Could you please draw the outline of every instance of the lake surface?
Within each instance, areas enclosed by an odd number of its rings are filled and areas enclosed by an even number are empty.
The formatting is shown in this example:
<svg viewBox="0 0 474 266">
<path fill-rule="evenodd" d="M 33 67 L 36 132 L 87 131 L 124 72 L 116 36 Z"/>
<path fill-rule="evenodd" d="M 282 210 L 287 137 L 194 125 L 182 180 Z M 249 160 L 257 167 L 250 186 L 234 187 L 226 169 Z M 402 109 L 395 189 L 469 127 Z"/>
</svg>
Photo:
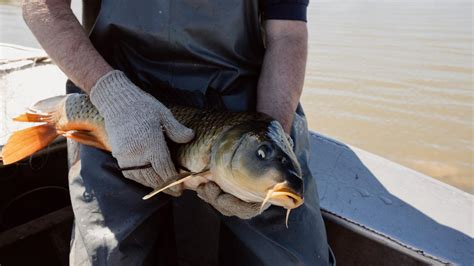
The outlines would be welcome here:
<svg viewBox="0 0 474 266">
<path fill-rule="evenodd" d="M 312 130 L 364 149 L 419 171 L 474 194 L 473 145 L 473 39 L 472 16 L 473 5 L 471 1 L 447 0 L 430 1 L 426 0 L 372 1 L 329 1 L 313 0 L 310 5 L 308 17 L 310 40 L 306 80 L 302 100 Z M 0 0 L 0 41 L 35 47 L 39 46 L 22 21 L 19 7 Z M 73 1 L 75 10 L 79 10 L 78 1 Z"/>
</svg>

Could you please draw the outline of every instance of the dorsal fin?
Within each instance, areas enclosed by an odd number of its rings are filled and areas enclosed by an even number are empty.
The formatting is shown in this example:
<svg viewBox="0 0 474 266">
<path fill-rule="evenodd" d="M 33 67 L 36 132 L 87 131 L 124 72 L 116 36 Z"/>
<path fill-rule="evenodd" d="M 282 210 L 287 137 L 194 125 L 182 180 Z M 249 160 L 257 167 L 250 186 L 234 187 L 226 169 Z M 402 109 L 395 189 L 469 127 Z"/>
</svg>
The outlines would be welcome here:
<svg viewBox="0 0 474 266">
<path fill-rule="evenodd" d="M 41 100 L 37 102 L 32 106 L 29 109 L 29 113 L 44 114 L 48 114 L 52 113 L 56 110 L 60 103 L 62 101 L 68 96 L 66 95 L 59 95 L 61 96 L 56 96 Z"/>
</svg>

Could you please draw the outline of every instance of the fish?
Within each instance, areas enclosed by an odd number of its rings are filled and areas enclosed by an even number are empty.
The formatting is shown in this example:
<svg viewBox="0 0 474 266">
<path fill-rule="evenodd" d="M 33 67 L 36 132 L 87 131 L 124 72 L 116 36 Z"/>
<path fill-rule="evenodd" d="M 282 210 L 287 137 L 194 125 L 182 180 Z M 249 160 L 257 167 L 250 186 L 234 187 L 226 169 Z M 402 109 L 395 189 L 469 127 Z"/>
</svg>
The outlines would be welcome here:
<svg viewBox="0 0 474 266">
<path fill-rule="evenodd" d="M 167 140 L 172 159 L 180 173 L 177 181 L 165 184 L 144 197 L 146 200 L 170 187 L 180 185 L 185 189 L 196 190 L 199 185 L 210 181 L 214 182 L 224 191 L 246 202 L 260 204 L 262 210 L 271 205 L 279 206 L 287 209 L 286 222 L 287 226 L 290 211 L 302 205 L 304 188 L 301 169 L 291 144 L 279 122 L 267 115 L 256 112 L 233 112 L 226 110 L 201 109 L 173 104 L 167 106 L 178 121 L 195 132 L 194 140 L 181 145 Z M 45 147 L 60 135 L 73 140 L 107 151 L 111 151 L 105 126 L 104 119 L 85 94 L 76 93 L 52 97 L 38 102 L 28 109 L 26 113 L 14 118 L 17 122 L 39 122 L 40 124 L 14 132 L 8 139 L 1 152 L 1 158 L 4 165 L 12 164 L 29 156 Z M 134 167 L 121 170 L 123 171 L 134 169 Z M 139 168 L 148 166 L 135 166 Z"/>
</svg>

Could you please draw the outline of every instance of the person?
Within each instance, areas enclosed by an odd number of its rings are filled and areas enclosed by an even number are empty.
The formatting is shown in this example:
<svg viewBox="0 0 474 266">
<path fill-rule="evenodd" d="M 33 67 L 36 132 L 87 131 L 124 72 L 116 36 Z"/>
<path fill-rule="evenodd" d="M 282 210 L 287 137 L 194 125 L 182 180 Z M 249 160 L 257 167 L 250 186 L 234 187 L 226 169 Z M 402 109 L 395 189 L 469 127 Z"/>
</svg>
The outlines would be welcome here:
<svg viewBox="0 0 474 266">
<path fill-rule="evenodd" d="M 24 20 L 46 52 L 74 84 L 90 97 L 104 119 L 112 150 L 112 154 L 87 146 L 80 147 L 80 171 L 69 176 L 71 199 L 75 219 L 70 256 L 71 265 L 128 265 L 153 264 L 166 265 L 185 264 L 276 265 L 326 265 L 332 261 L 320 212 L 316 184 L 308 168 L 309 144 L 307 125 L 299 100 L 303 85 L 307 53 L 306 0 L 222 0 L 104 1 L 84 1 L 84 12 L 96 15 L 86 21 L 84 30 L 73 14 L 66 0 L 29 0 L 22 5 Z M 213 182 L 198 187 L 197 195 L 176 188 L 149 201 L 140 200 L 149 190 L 169 181 L 177 174 L 165 142 L 187 143 L 195 134 L 176 120 L 164 104 L 165 100 L 202 108 L 224 108 L 234 111 L 259 111 L 274 117 L 293 138 L 295 152 L 303 168 L 305 187 L 305 204 L 292 212 L 289 229 L 284 226 L 285 211 L 278 207 L 271 207 L 259 215 L 259 208 L 224 192 Z M 120 170 L 147 164 L 153 166 L 138 169 Z"/>
</svg>

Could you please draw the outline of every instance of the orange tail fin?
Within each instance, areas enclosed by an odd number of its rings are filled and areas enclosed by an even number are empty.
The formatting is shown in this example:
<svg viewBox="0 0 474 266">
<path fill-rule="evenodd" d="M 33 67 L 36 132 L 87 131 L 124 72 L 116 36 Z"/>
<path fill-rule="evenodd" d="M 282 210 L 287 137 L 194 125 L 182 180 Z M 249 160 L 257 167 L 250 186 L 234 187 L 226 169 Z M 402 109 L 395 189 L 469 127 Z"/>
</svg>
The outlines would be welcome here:
<svg viewBox="0 0 474 266">
<path fill-rule="evenodd" d="M 47 122 L 51 120 L 51 115 L 47 114 L 47 115 L 42 114 L 30 113 L 26 113 L 12 119 L 15 121 L 22 122 Z"/>
<path fill-rule="evenodd" d="M 2 150 L 1 155 L 4 165 L 10 164 L 16 162 L 29 156 L 39 150 L 45 147 L 55 139 L 58 135 L 58 134 L 54 126 L 50 124 L 45 124 L 24 129 L 13 133 L 8 140 Z"/>
</svg>

